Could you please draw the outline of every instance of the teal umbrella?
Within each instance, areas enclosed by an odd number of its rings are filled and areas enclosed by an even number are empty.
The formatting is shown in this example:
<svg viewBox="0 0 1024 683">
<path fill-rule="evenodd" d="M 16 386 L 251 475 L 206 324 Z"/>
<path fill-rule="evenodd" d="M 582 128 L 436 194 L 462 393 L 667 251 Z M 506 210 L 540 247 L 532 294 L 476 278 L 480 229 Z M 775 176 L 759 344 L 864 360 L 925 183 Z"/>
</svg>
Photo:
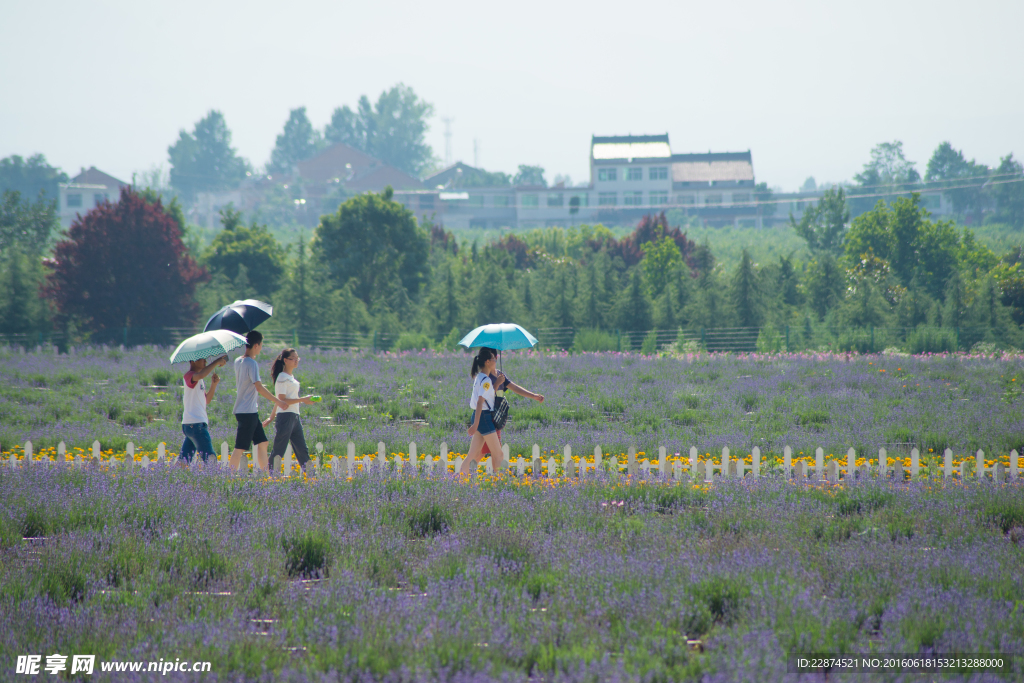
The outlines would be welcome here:
<svg viewBox="0 0 1024 683">
<path fill-rule="evenodd" d="M 195 335 L 183 341 L 176 349 L 170 358 L 171 364 L 224 355 L 229 351 L 246 345 L 246 338 L 239 334 L 228 330 L 213 330 Z"/>
<path fill-rule="evenodd" d="M 462 339 L 459 344 L 468 348 L 481 347 L 487 347 L 499 350 L 508 350 L 530 348 L 537 344 L 538 340 L 520 326 L 512 323 L 501 323 L 481 326 L 473 330 Z"/>
<path fill-rule="evenodd" d="M 537 339 L 519 325 L 508 323 L 500 323 L 481 326 L 473 330 L 462 339 L 459 344 L 468 348 L 479 347 L 487 347 L 499 350 L 508 350 L 530 348 L 537 344 Z"/>
</svg>

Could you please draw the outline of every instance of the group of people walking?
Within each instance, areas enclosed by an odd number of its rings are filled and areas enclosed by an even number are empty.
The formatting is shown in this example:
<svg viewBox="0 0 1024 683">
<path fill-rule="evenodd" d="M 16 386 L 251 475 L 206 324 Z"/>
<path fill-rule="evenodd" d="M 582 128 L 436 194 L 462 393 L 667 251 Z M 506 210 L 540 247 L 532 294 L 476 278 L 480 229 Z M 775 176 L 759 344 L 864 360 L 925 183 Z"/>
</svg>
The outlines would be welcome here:
<svg viewBox="0 0 1024 683">
<path fill-rule="evenodd" d="M 271 370 L 274 387 L 273 394 L 263 385 L 257 361 L 263 346 L 263 335 L 254 329 L 246 335 L 245 353 L 234 360 L 233 364 L 236 380 L 236 397 L 233 410 L 237 425 L 234 447 L 229 463 L 232 470 L 239 470 L 244 453 L 252 448 L 258 469 L 269 472 L 269 464 L 275 457 L 282 457 L 289 442 L 301 466 L 306 469 L 310 459 L 300 418 L 299 405 L 313 403 L 312 395 L 300 396 L 300 382 L 293 376 L 301 358 L 293 347 L 281 351 L 273 362 Z M 223 356 L 210 363 L 205 359 L 190 361 L 189 370 L 183 374 L 184 388 L 182 430 L 185 437 L 179 455 L 179 462 L 188 465 L 197 453 L 205 464 L 214 453 L 206 407 L 213 398 L 220 379 L 214 370 L 227 364 L 227 357 Z M 261 422 L 258 411 L 258 396 L 268 399 L 273 406 L 270 416 Z M 275 440 L 268 460 L 268 439 L 264 429 L 275 421 Z M 205 383 L 208 376 L 210 380 L 209 388 Z"/>
<path fill-rule="evenodd" d="M 274 458 L 283 456 L 289 442 L 301 467 L 305 470 L 311 462 L 300 418 L 300 405 L 313 403 L 312 395 L 300 396 L 300 384 L 294 375 L 301 359 L 294 348 L 286 348 L 277 355 L 270 368 L 275 390 L 270 392 L 262 383 L 257 359 L 263 348 L 263 335 L 254 329 L 246 335 L 245 353 L 233 361 L 237 391 L 233 409 L 237 424 L 234 448 L 230 460 L 231 470 L 239 470 L 244 452 L 252 449 L 258 469 L 267 471 Z M 474 356 L 470 372 L 473 382 L 469 404 L 473 412 L 468 434 L 471 438 L 469 451 L 459 474 L 471 474 L 481 460 L 491 454 L 495 472 L 503 466 L 501 431 L 495 427 L 494 414 L 497 400 L 506 390 L 543 403 L 544 396 L 527 390 L 515 383 L 496 367 L 497 350 L 484 347 Z M 192 361 L 183 376 L 184 388 L 182 426 L 184 437 L 178 461 L 187 466 L 197 454 L 205 464 L 214 454 L 206 406 L 213 400 L 220 378 L 214 370 L 227 364 L 227 357 L 223 356 L 211 362 L 201 359 Z M 274 405 L 267 419 L 260 421 L 257 399 L 261 396 Z M 264 429 L 274 421 L 275 437 L 268 464 L 268 439 Z"/>
</svg>

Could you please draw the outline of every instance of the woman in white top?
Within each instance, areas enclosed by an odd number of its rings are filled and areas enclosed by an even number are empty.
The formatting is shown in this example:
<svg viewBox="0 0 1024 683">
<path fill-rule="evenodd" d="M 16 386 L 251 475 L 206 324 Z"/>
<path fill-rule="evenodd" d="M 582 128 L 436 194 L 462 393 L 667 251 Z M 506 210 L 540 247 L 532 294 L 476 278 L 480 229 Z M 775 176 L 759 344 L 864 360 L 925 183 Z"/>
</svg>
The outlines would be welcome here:
<svg viewBox="0 0 1024 683">
<path fill-rule="evenodd" d="M 470 406 L 474 411 L 473 421 L 468 430 L 468 434 L 472 437 L 469 452 L 460 470 L 460 474 L 469 474 L 475 470 L 483 456 L 483 447 L 487 446 L 495 464 L 494 471 L 500 471 L 502 460 L 502 453 L 500 439 L 493 421 L 496 384 L 501 388 L 508 386 L 518 393 L 542 402 L 544 396 L 523 390 L 511 384 L 501 372 L 495 375 L 496 353 L 494 349 L 483 347 L 474 358 L 470 374 L 473 379 L 473 388 L 470 400 Z"/>
<path fill-rule="evenodd" d="M 271 372 L 275 385 L 274 394 L 289 405 L 286 409 L 279 411 L 276 404 L 269 417 L 263 423 L 265 428 L 276 416 L 275 427 L 275 435 L 270 460 L 272 468 L 275 457 L 283 457 L 288 443 L 290 442 L 301 468 L 305 469 L 310 459 L 299 414 L 299 404 L 313 405 L 311 396 L 299 396 L 300 384 L 293 374 L 301 359 L 294 348 L 285 348 L 274 361 Z"/>
<path fill-rule="evenodd" d="M 215 456 L 208 426 L 207 405 L 213 398 L 220 379 L 214 371 L 217 367 L 225 365 L 228 359 L 224 356 L 207 365 L 207 359 L 190 360 L 190 368 L 183 376 L 184 387 L 183 402 L 182 430 L 185 437 L 177 459 L 184 465 L 189 464 L 197 452 L 205 464 L 210 456 Z M 204 379 L 212 373 L 208 390 Z"/>
</svg>

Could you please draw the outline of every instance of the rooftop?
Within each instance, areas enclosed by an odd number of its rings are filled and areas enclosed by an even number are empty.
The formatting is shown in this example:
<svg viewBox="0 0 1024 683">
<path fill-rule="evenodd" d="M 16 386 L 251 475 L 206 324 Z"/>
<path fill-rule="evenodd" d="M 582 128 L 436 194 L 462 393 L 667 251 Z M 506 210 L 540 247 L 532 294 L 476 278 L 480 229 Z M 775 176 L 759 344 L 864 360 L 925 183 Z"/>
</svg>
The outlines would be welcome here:
<svg viewBox="0 0 1024 683">
<path fill-rule="evenodd" d="M 702 154 L 678 154 L 672 156 L 672 182 L 696 182 L 753 180 L 754 176 L 750 151 L 745 152 L 710 153 Z"/>
<path fill-rule="evenodd" d="M 668 135 L 615 136 L 592 136 L 591 158 L 595 160 L 624 159 L 637 158 L 666 158 L 672 156 Z"/>
</svg>

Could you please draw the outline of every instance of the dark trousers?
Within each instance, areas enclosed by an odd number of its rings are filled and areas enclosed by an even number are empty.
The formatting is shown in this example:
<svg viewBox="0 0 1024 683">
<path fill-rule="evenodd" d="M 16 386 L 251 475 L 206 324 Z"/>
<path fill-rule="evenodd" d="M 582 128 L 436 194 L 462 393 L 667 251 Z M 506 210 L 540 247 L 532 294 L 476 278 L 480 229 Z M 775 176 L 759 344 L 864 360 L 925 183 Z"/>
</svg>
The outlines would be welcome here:
<svg viewBox="0 0 1024 683">
<path fill-rule="evenodd" d="M 278 413 L 275 420 L 275 432 L 271 457 L 271 463 L 274 457 L 283 457 L 289 441 L 300 466 L 304 467 L 310 459 L 299 414 L 293 413 Z"/>
</svg>

